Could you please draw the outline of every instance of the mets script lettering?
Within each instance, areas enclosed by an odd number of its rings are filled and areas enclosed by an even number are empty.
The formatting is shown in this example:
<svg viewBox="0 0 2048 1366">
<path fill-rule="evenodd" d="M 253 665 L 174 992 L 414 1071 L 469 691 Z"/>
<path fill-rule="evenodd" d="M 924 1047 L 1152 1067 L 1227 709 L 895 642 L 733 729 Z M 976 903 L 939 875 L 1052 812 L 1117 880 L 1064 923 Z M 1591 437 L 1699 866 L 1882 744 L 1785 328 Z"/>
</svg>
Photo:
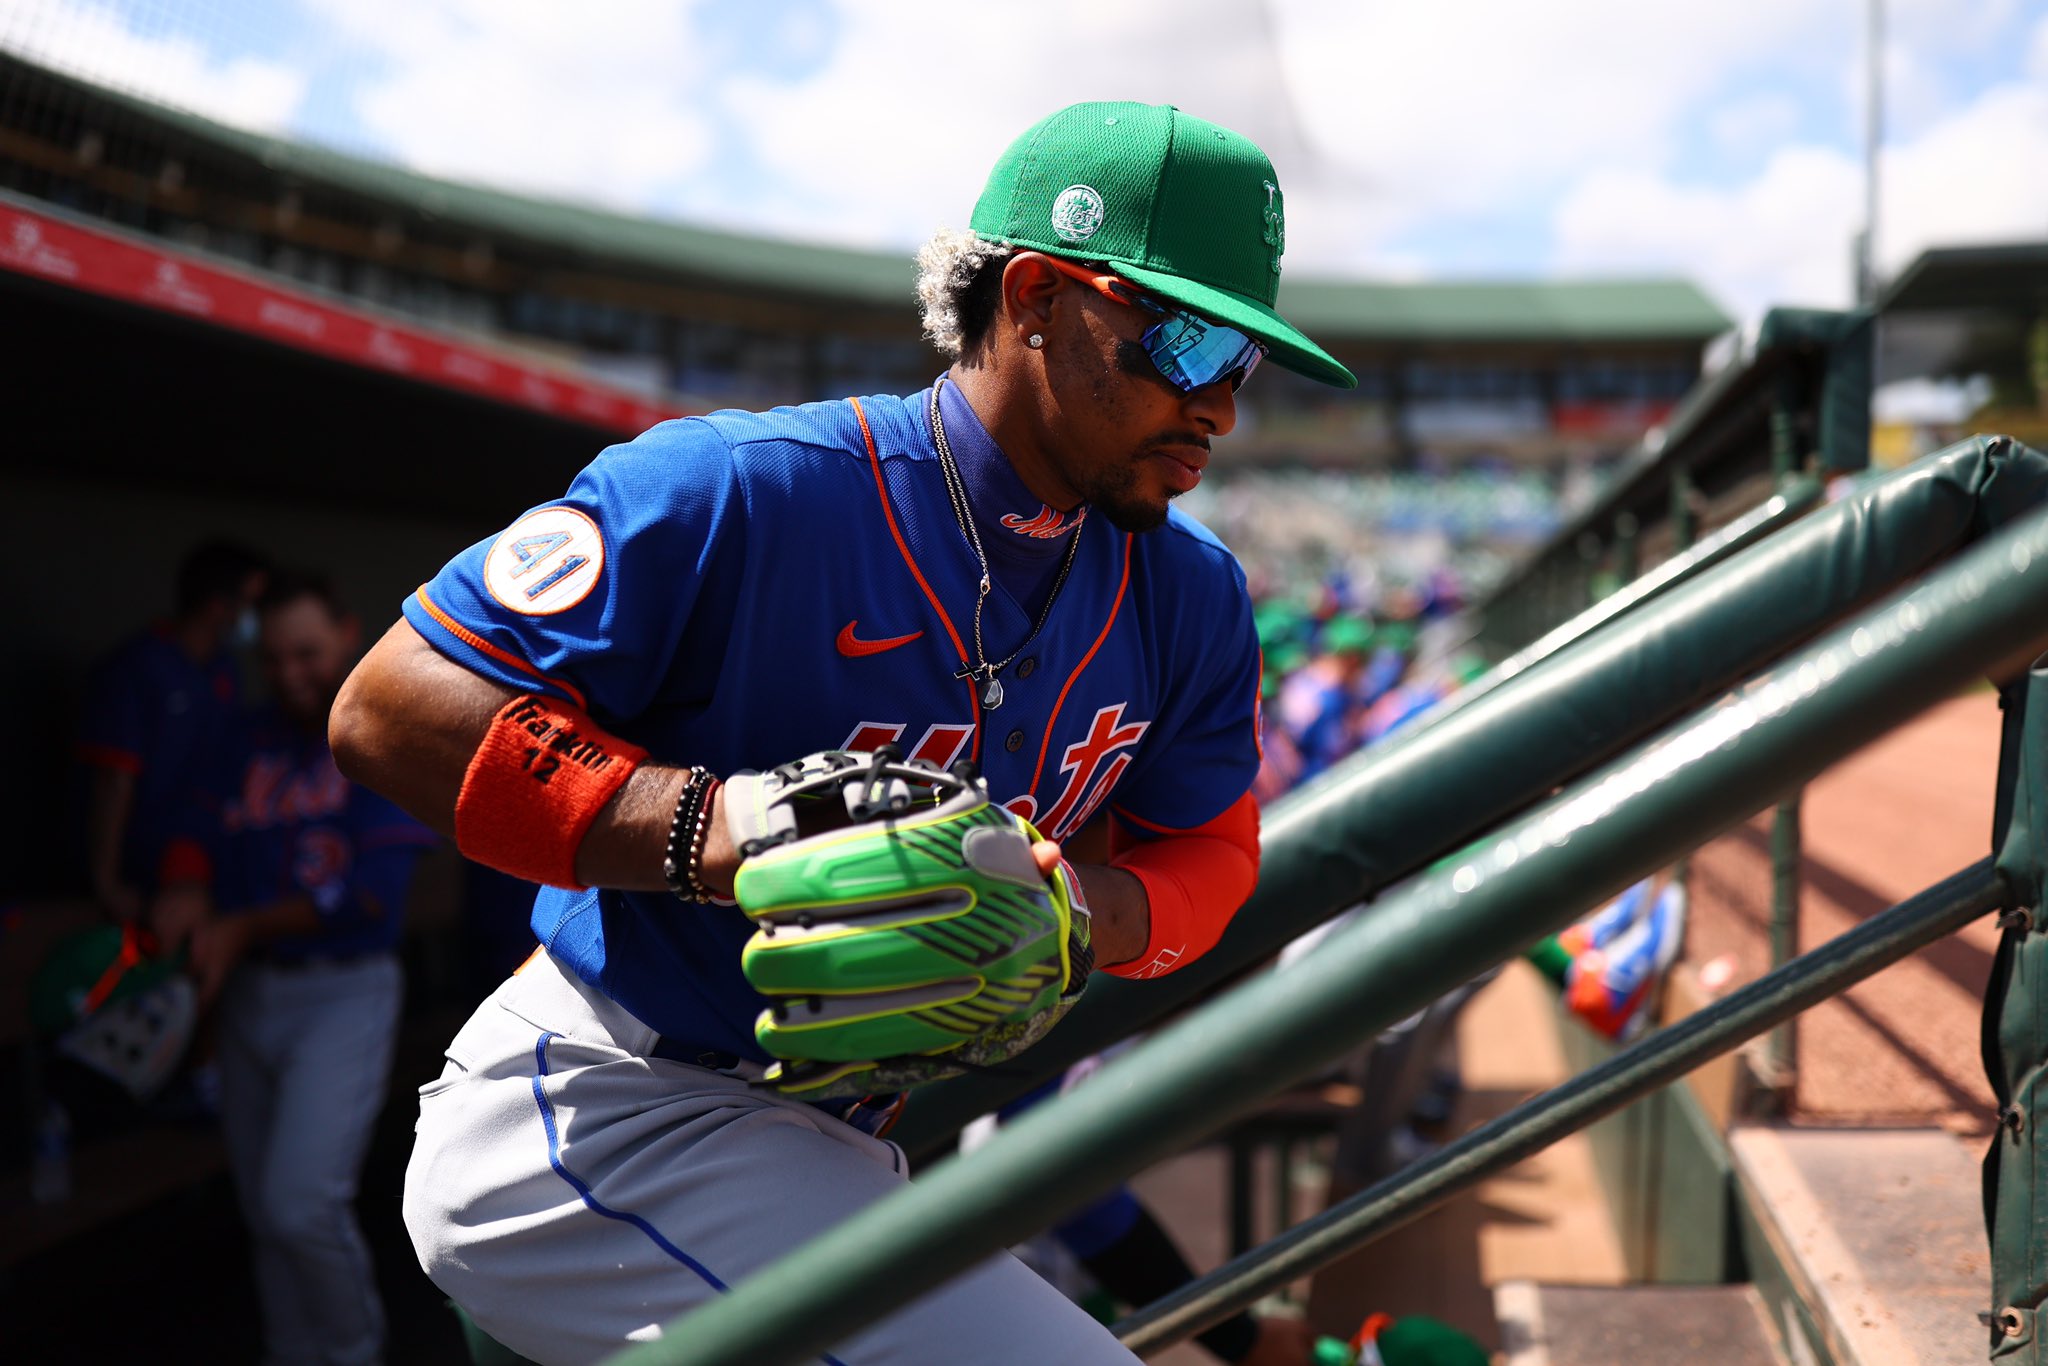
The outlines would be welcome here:
<svg viewBox="0 0 2048 1366">
<path fill-rule="evenodd" d="M 348 784 L 330 759 L 309 770 L 297 771 L 288 756 L 258 754 L 244 770 L 241 794 L 224 812 L 224 822 L 229 831 L 264 829 L 286 824 L 320 819 L 342 813 L 348 801 Z"/>
<path fill-rule="evenodd" d="M 1133 751 L 1150 728 L 1150 721 L 1125 721 L 1125 703 L 1119 702 L 1096 710 L 1083 737 L 1057 752 L 1061 787 L 1042 819 L 1037 816 L 1040 801 L 1034 792 L 1017 795 L 1001 802 L 1005 809 L 1033 823 L 1050 839 L 1065 839 L 1095 815 L 1133 759 Z M 973 730 L 971 726 L 929 726 L 909 754 L 945 768 L 965 751 Z M 884 743 L 899 743 L 909 727 L 903 722 L 864 721 L 856 727 L 841 748 L 858 751 L 871 750 Z"/>
</svg>

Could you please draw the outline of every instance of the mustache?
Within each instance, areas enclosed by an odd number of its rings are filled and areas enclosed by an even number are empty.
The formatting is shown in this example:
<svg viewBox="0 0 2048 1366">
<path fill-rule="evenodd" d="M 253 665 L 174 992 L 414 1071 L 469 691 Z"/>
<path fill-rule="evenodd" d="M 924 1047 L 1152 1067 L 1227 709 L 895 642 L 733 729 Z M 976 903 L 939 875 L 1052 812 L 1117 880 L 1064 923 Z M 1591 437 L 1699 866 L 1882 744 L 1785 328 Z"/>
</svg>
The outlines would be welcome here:
<svg viewBox="0 0 2048 1366">
<path fill-rule="evenodd" d="M 1207 452 L 1212 448 L 1209 438 L 1201 432 L 1191 431 L 1165 433 L 1148 438 L 1141 445 L 1141 451 L 1148 451 L 1152 449 L 1177 446 L 1196 446 Z"/>
</svg>

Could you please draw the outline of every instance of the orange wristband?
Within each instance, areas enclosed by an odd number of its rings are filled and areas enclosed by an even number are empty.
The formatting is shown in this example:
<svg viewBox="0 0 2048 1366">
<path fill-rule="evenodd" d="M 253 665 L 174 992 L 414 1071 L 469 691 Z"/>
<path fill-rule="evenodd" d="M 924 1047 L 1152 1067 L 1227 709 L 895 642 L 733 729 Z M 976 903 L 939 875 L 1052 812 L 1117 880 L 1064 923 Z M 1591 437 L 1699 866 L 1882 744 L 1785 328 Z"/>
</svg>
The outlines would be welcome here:
<svg viewBox="0 0 2048 1366">
<path fill-rule="evenodd" d="M 647 755 L 647 750 L 606 733 L 586 713 L 567 703 L 536 694 L 513 699 L 495 716 L 466 771 L 455 809 L 456 843 L 467 858 L 530 881 L 583 891 L 575 876 L 575 854 L 596 817 Z"/>
</svg>

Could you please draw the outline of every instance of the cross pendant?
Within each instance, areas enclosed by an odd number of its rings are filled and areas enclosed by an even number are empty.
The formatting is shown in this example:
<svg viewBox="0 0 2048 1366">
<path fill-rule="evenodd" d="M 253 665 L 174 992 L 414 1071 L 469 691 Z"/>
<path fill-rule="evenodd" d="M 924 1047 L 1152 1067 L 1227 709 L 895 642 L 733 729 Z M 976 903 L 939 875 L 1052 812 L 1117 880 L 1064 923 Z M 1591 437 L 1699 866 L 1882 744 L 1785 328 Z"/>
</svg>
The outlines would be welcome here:
<svg viewBox="0 0 2048 1366">
<path fill-rule="evenodd" d="M 983 711 L 992 711 L 1000 707 L 1004 698 L 1004 689 L 992 665 L 983 664 L 976 666 L 969 666 L 955 672 L 955 677 L 962 680 L 980 680 L 978 699 Z"/>
</svg>

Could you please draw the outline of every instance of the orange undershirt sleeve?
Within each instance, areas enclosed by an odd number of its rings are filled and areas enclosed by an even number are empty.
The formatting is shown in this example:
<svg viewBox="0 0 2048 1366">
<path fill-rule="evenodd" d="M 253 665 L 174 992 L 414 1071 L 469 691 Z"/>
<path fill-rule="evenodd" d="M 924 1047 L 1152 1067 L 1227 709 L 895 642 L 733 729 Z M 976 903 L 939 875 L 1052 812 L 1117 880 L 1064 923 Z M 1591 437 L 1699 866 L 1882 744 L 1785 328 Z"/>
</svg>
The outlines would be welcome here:
<svg viewBox="0 0 2048 1366">
<path fill-rule="evenodd" d="M 1134 959 L 1102 969 L 1112 975 L 1133 979 L 1156 978 L 1186 965 L 1213 947 L 1256 884 L 1259 861 L 1259 818 L 1257 805 L 1249 792 L 1220 815 L 1201 826 L 1186 830 L 1168 830 L 1117 812 L 1110 829 L 1110 864 L 1135 875 L 1146 890 L 1150 914 L 1150 931 L 1146 948 Z M 1125 820 L 1153 832 L 1159 837 L 1141 841 L 1126 833 Z"/>
</svg>

